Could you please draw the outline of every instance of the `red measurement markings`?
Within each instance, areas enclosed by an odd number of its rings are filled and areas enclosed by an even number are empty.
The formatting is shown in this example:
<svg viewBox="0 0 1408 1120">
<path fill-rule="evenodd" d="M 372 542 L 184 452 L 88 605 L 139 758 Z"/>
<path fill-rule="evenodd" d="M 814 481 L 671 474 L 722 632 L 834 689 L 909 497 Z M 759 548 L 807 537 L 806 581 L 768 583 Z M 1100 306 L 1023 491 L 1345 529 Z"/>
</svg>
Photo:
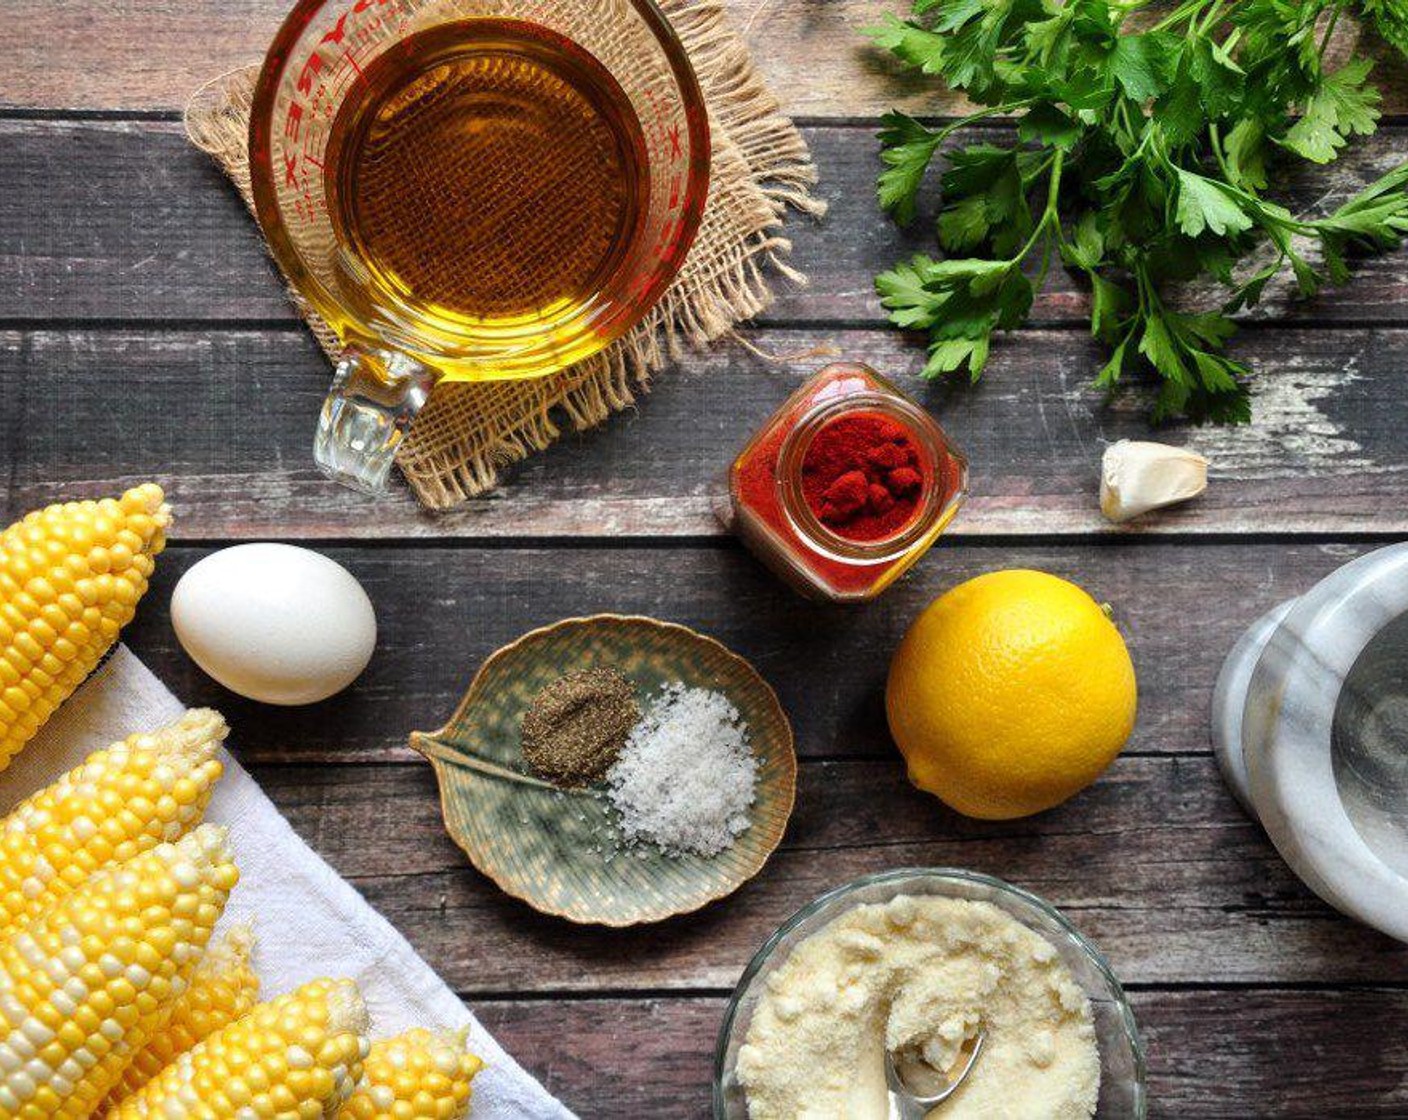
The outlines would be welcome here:
<svg viewBox="0 0 1408 1120">
<path fill-rule="evenodd" d="M 343 12 L 334 25 L 322 38 L 321 45 L 342 46 L 347 38 L 349 16 L 366 12 L 375 6 L 380 7 L 391 0 L 359 0 L 351 9 Z M 372 45 L 376 39 L 375 32 L 383 26 L 382 16 L 378 15 L 355 29 L 354 36 L 363 46 Z M 362 77 L 362 70 L 355 57 L 351 48 L 343 49 L 341 57 L 343 61 L 351 65 L 358 75 Z M 318 59 L 316 52 L 311 58 Z"/>
<path fill-rule="evenodd" d="M 361 48 L 373 48 L 386 21 L 382 12 L 365 21 L 352 21 L 359 26 L 349 26 L 349 18 L 389 4 L 394 0 L 358 0 L 342 13 L 320 41 L 320 46 L 341 47 L 339 74 L 334 78 L 331 91 L 320 79 L 328 61 L 320 51 L 314 49 L 304 61 L 295 83 L 297 93 L 310 101 L 308 117 L 315 117 L 320 114 L 331 117 L 334 107 L 349 82 L 364 80 L 364 72 L 351 45 L 347 45 L 349 32 Z M 300 157 L 321 171 L 325 168 L 320 158 L 305 152 L 283 152 L 286 186 L 302 188 L 305 199 L 309 194 L 305 176 L 300 179 Z M 302 105 L 295 101 L 290 103 L 284 122 L 284 136 L 297 144 L 304 131 L 305 113 Z M 401 19 L 403 28 L 408 17 L 402 12 Z M 304 137 L 305 150 L 310 140 Z"/>
<path fill-rule="evenodd" d="M 305 96 L 311 93 L 314 79 L 321 72 L 323 65 L 323 60 L 320 54 L 314 51 L 305 61 L 296 84 L 297 91 Z"/>
<path fill-rule="evenodd" d="M 643 131 L 647 131 L 651 138 L 652 146 L 665 143 L 669 139 L 668 122 L 673 115 L 667 106 L 662 104 L 656 92 L 648 86 L 640 90 L 640 95 L 647 103 L 649 120 L 641 122 Z"/>
<path fill-rule="evenodd" d="M 365 46 L 373 45 L 380 38 L 380 34 L 385 22 L 383 16 L 379 14 L 358 28 L 356 37 L 361 44 Z"/>
<path fill-rule="evenodd" d="M 339 60 L 343 64 L 337 65 L 332 74 L 327 91 L 327 107 L 324 117 L 330 122 L 347 97 L 349 90 L 363 80 L 361 73 L 350 55 L 342 55 Z M 346 65 L 349 61 L 353 65 Z"/>
<path fill-rule="evenodd" d="M 345 37 L 347 21 L 351 11 L 344 11 L 338 19 L 336 23 L 323 37 L 321 41 L 324 44 L 340 45 Z"/>
<path fill-rule="evenodd" d="M 334 113 L 334 104 L 330 96 L 330 91 L 326 86 L 320 83 L 310 104 L 311 112 L 309 119 L 310 128 L 316 122 L 326 123 L 331 121 Z"/>
</svg>

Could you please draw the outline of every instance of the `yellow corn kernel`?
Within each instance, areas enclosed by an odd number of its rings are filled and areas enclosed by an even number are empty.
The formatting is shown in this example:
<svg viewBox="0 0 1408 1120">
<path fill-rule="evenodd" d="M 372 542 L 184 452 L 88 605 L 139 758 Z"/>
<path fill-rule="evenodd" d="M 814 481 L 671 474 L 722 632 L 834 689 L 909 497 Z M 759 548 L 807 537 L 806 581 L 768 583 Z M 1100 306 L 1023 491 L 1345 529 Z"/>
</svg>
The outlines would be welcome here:
<svg viewBox="0 0 1408 1120">
<path fill-rule="evenodd" d="M 90 755 L 83 763 L 22 802 L 0 825 L 0 937 L 80 886 L 96 870 L 128 859 L 163 842 L 176 841 L 198 824 L 224 766 L 215 755 L 229 730 L 220 714 L 207 709 L 188 711 L 179 721 L 155 732 L 136 734 Z"/>
<path fill-rule="evenodd" d="M 175 844 L 164 844 L 97 873 L 77 890 L 0 942 L 0 1115 L 9 1120 L 83 1120 L 92 1114 L 133 1056 L 160 1027 L 187 986 L 239 874 L 228 854 L 226 829 L 205 824 Z"/>
<path fill-rule="evenodd" d="M 6 766 L 98 663 L 133 616 L 164 544 L 171 515 L 160 487 L 149 483 L 129 490 L 119 498 L 57 504 L 33 512 L 0 533 L 0 770 Z"/>
<path fill-rule="evenodd" d="M 249 962 L 255 935 L 248 924 L 232 926 L 207 953 L 194 973 L 188 988 L 175 1004 L 166 1023 L 133 1059 L 109 1095 L 106 1107 L 112 1107 L 126 1097 L 135 1093 L 159 1074 L 180 1055 L 192 1049 L 202 1041 L 250 1012 L 258 1001 L 259 981 Z"/>
<path fill-rule="evenodd" d="M 337 1120 L 463 1120 L 469 1113 L 472 1079 L 483 1067 L 483 1062 L 466 1048 L 468 1031 L 437 1033 L 418 1028 L 395 1037 L 373 1043 L 365 1063 L 360 1086 L 338 1114 Z"/>
<path fill-rule="evenodd" d="M 187 1051 L 136 1093 L 125 1098 L 107 1114 L 106 1120 L 144 1120 L 150 1118 L 197 1117 L 201 1120 L 279 1120 L 335 1117 L 359 1080 L 368 1050 L 366 1009 L 354 982 L 321 979 L 261 1005 Z"/>
</svg>

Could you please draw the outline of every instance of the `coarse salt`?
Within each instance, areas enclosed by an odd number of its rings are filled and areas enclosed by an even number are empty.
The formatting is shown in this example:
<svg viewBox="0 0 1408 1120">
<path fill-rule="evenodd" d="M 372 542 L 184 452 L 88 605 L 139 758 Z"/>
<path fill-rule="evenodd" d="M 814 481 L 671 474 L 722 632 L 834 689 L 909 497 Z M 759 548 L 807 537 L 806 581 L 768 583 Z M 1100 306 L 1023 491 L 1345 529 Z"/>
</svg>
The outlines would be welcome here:
<svg viewBox="0 0 1408 1120">
<path fill-rule="evenodd" d="M 722 693 L 673 683 L 663 686 L 637 724 L 607 776 L 608 797 L 619 814 L 621 831 L 627 842 L 650 841 L 673 855 L 689 853 L 712 857 L 729 848 L 749 826 L 747 811 L 754 801 L 757 764 L 750 747 L 748 730 L 739 712 Z"/>
</svg>

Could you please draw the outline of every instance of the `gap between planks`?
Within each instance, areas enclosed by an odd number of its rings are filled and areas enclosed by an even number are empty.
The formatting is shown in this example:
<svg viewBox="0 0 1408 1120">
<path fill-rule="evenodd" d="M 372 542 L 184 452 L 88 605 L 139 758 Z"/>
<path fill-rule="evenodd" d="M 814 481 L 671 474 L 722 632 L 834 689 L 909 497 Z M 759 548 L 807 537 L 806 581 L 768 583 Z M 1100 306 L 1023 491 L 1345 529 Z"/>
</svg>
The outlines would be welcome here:
<svg viewBox="0 0 1408 1120">
<path fill-rule="evenodd" d="M 0 331 L 18 334 L 136 332 L 209 335 L 222 332 L 304 335 L 309 328 L 299 320 L 233 316 L 202 319 L 150 317 L 124 318 L 68 315 L 50 318 L 30 316 L 0 317 Z M 1244 335 L 1292 330 L 1311 330 L 1323 333 L 1406 329 L 1402 321 L 1381 317 L 1304 317 L 1292 318 L 1237 319 L 1238 333 Z M 812 319 L 771 317 L 765 312 L 737 329 L 744 338 L 761 333 L 814 332 L 863 333 L 892 329 L 885 318 L 850 317 L 824 317 Z M 1012 329 L 999 332 L 998 338 L 1019 336 L 1026 332 L 1088 334 L 1090 324 L 1083 319 L 1032 318 Z M 918 341 L 923 337 L 914 331 L 895 331 Z"/>
<path fill-rule="evenodd" d="M 177 109 L 95 108 L 30 107 L 0 104 L 0 120 L 71 122 L 163 122 L 181 124 L 184 112 Z M 807 114 L 795 114 L 790 118 L 795 126 L 805 129 L 819 128 L 879 130 L 882 126 L 882 118 L 878 116 L 830 116 Z M 963 114 L 920 114 L 911 114 L 919 123 L 931 128 L 941 128 L 966 118 Z M 995 116 L 984 119 L 981 123 L 984 128 L 1008 130 L 1015 128 L 1017 121 L 1015 117 Z M 1391 112 L 1379 117 L 1379 128 L 1408 125 L 1408 113 Z"/>
<path fill-rule="evenodd" d="M 515 991 L 507 989 L 456 989 L 455 995 L 463 1001 L 472 1004 L 555 1002 L 583 1004 L 592 1002 L 721 1001 L 731 997 L 735 987 L 705 987 L 657 988 L 546 989 L 527 991 Z M 1378 993 L 1393 994 L 1408 992 L 1408 981 L 1365 983 L 1287 981 L 1281 982 L 1244 981 L 1229 980 L 1217 982 L 1122 982 L 1121 986 L 1128 993 L 1160 994 L 1246 992 L 1328 994 L 1349 996 Z"/>
</svg>

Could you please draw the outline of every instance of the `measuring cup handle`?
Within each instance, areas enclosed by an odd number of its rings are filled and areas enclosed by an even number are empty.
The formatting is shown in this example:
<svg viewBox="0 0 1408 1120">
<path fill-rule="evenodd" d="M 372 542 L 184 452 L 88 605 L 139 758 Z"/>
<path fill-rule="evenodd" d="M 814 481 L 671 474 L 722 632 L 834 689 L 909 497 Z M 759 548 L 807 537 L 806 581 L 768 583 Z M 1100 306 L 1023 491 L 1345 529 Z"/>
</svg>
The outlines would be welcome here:
<svg viewBox="0 0 1408 1120">
<path fill-rule="evenodd" d="M 315 460 L 321 471 L 333 481 L 373 495 L 385 494 L 397 448 L 438 378 L 437 373 L 403 354 L 351 347 L 344 352 L 319 420 L 314 447 Z"/>
</svg>

